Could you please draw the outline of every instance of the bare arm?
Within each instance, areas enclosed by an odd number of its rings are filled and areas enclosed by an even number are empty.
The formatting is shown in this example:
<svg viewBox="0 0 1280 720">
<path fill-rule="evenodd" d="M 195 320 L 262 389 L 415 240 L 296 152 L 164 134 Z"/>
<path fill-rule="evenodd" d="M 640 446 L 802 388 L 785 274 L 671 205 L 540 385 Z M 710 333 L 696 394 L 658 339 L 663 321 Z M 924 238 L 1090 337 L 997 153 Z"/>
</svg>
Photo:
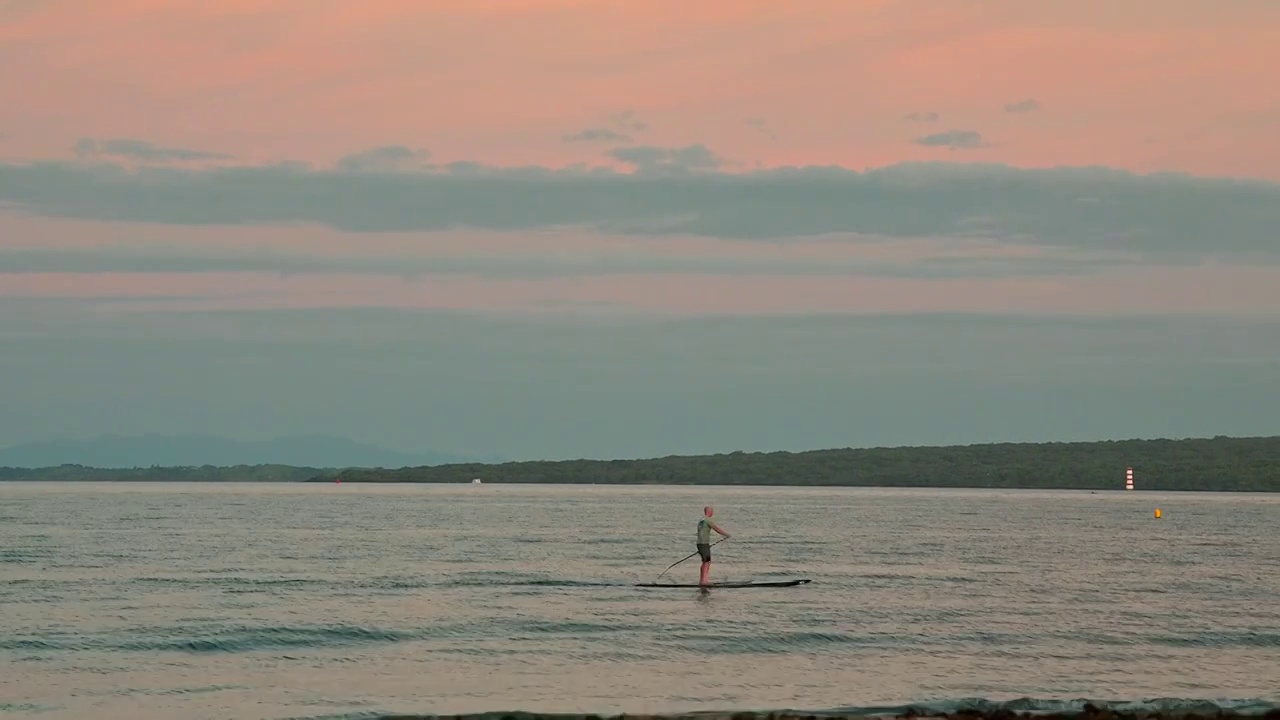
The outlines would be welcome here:
<svg viewBox="0 0 1280 720">
<path fill-rule="evenodd" d="M 714 523 L 710 523 L 710 527 L 716 532 L 722 536 L 726 539 L 730 538 L 730 534 L 721 529 L 718 525 Z"/>
</svg>

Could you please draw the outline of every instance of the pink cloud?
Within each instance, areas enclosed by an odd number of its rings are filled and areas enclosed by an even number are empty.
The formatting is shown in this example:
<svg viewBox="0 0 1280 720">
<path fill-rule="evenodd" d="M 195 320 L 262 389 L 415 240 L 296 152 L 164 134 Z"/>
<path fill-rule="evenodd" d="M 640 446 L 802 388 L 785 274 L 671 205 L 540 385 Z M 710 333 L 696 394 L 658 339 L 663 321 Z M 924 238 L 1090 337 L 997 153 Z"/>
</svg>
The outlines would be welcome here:
<svg viewBox="0 0 1280 720">
<path fill-rule="evenodd" d="M 371 307 L 509 312 L 573 312 L 601 306 L 637 313 L 688 314 L 891 313 L 956 311 L 1109 314 L 1113 313 L 1280 315 L 1280 267 L 1217 265 L 1170 267 L 1120 264 L 1092 274 L 1047 276 L 903 278 L 859 271 L 857 263 L 910 263 L 923 259 L 1129 259 L 1120 254 L 1092 255 L 981 239 L 813 237 L 771 242 L 750 242 L 693 236 L 611 236 L 569 229 L 526 232 L 349 233 L 318 226 L 176 226 L 46 219 L 0 213 L 0 298 L 77 300 L 99 312 Z M 139 258 L 211 259 L 264 258 L 287 270 L 289 260 L 329 260 L 329 270 L 294 272 L 3 272 L 4 252 L 51 251 L 65 258 L 92 252 Z M 410 263 L 434 260 L 566 260 L 568 270 L 588 261 L 636 261 L 638 270 L 595 275 L 546 269 L 546 277 L 493 277 L 465 269 L 419 274 Z M 653 260 L 721 262 L 739 268 L 725 274 L 702 274 L 689 268 L 662 274 L 643 269 Z M 796 273 L 795 263 L 827 264 L 830 274 Z M 382 270 L 361 274 L 360 263 L 382 261 Z"/>
<path fill-rule="evenodd" d="M 712 259 L 776 262 L 784 272 L 786 263 L 808 261 L 858 261 L 908 263 L 927 258 L 1087 258 L 1099 255 L 1066 252 L 1028 245 L 1014 245 L 981 238 L 950 239 L 843 235 L 788 238 L 772 242 L 755 242 L 691 235 L 642 236 L 606 234 L 573 229 L 508 232 L 461 231 L 441 232 L 347 232 L 316 225 L 263 226 L 175 226 L 144 223 L 107 223 L 66 219 L 48 219 L 0 212 L 0 250 L 114 251 L 139 256 L 206 258 L 258 257 L 342 260 L 460 258 L 564 258 L 583 261 L 591 258 Z"/>
</svg>

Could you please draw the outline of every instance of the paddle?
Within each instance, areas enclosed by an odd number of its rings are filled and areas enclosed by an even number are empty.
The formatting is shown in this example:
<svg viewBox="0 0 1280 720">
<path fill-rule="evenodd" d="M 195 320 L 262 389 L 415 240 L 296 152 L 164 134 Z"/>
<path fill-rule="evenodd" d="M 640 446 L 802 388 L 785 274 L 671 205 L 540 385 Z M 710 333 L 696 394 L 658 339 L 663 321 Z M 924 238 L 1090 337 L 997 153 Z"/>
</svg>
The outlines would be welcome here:
<svg viewBox="0 0 1280 720">
<path fill-rule="evenodd" d="M 697 551 L 674 563 L 665 570 L 655 579 L 655 583 L 659 579 L 668 571 L 686 560 L 687 560 L 699 554 Z M 711 544 L 711 547 L 720 543 L 729 538 L 722 538 Z"/>
</svg>

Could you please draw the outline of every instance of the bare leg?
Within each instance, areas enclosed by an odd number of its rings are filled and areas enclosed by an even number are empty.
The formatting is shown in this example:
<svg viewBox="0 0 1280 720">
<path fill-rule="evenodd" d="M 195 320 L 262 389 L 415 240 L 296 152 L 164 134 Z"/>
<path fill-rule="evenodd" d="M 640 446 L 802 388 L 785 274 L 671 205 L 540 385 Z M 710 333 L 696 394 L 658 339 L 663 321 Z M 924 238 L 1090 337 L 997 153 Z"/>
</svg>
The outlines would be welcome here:
<svg viewBox="0 0 1280 720">
<path fill-rule="evenodd" d="M 711 565 L 710 561 L 704 561 L 701 565 L 700 580 L 700 584 L 704 585 L 707 584 L 710 566 Z"/>
</svg>

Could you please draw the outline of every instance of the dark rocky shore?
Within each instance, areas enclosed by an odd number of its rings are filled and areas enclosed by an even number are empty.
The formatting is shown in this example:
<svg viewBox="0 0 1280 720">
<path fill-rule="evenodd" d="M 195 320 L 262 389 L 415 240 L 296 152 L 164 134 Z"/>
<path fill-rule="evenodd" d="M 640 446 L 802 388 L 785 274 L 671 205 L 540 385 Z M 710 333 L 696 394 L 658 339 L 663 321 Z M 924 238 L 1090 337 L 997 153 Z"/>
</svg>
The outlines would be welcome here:
<svg viewBox="0 0 1280 720">
<path fill-rule="evenodd" d="M 910 708 L 888 712 L 867 711 L 863 712 L 698 712 L 664 715 L 641 714 L 601 715 L 584 714 L 486 713 L 463 715 L 384 715 L 377 720 L 844 720 L 923 720 L 927 719 L 946 720 L 1222 720 L 1232 718 L 1248 718 L 1252 720 L 1280 720 L 1280 707 L 1258 712 L 1244 712 L 1221 708 L 1208 711 L 1193 708 L 1125 710 L 1101 707 L 1088 703 L 1078 710 L 1060 711 L 1017 711 L 1007 708 L 986 710 L 968 709 L 944 712 Z"/>
</svg>

